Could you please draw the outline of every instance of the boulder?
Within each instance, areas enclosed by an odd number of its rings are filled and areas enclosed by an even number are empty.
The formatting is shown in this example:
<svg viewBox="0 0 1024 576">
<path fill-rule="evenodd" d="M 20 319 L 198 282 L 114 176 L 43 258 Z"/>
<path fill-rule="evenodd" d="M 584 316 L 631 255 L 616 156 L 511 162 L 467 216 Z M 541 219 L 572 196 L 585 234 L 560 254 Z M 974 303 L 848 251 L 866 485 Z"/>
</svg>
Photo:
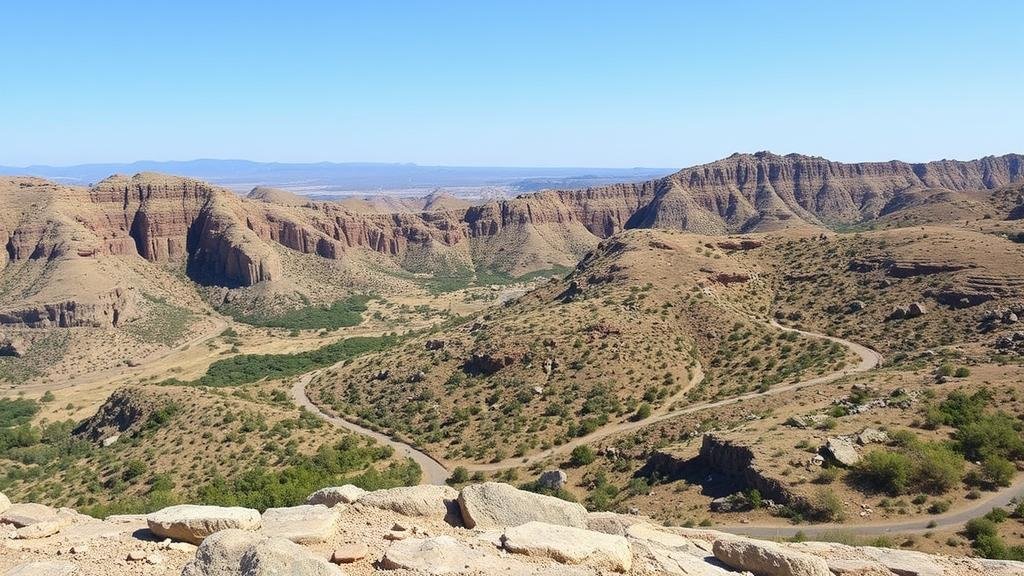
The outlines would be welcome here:
<svg viewBox="0 0 1024 576">
<path fill-rule="evenodd" d="M 840 465 L 849 467 L 859 463 L 860 457 L 853 442 L 846 438 L 838 437 L 828 438 L 824 448 L 826 455 Z"/>
<path fill-rule="evenodd" d="M 908 306 L 906 314 L 906 318 L 915 318 L 923 315 L 927 313 L 927 307 L 922 303 L 918 302 L 914 302 Z"/>
<path fill-rule="evenodd" d="M 353 563 L 366 557 L 369 553 L 369 549 L 367 545 L 363 543 L 355 543 L 351 544 L 346 544 L 334 550 L 331 557 L 332 563 L 340 564 Z"/>
<path fill-rule="evenodd" d="M 567 476 L 565 472 L 561 470 L 550 470 L 542 473 L 538 478 L 537 485 L 543 488 L 555 491 L 563 489 L 567 481 Z"/>
<path fill-rule="evenodd" d="M 725 569 L 708 561 L 704 558 L 686 552 L 658 546 L 645 542 L 632 542 L 635 566 L 640 567 L 640 573 L 649 574 L 681 576 L 736 576 L 736 573 Z"/>
<path fill-rule="evenodd" d="M 206 537 L 215 532 L 231 528 L 246 530 L 259 530 L 261 526 L 261 518 L 259 512 L 253 509 L 238 507 L 226 507 L 195 505 L 176 505 L 147 515 L 147 525 L 152 533 L 161 537 L 198 544 Z"/>
<path fill-rule="evenodd" d="M 311 505 L 320 504 L 330 507 L 340 504 L 348 504 L 353 503 L 366 494 L 368 491 L 350 484 L 341 486 L 324 488 L 315 492 L 307 498 L 306 503 Z"/>
<path fill-rule="evenodd" d="M 267 536 L 285 538 L 294 542 L 302 544 L 324 542 L 336 533 L 342 510 L 338 507 L 330 508 L 321 504 L 315 505 L 303 505 L 291 507 L 267 509 L 262 516 L 262 533 Z"/>
<path fill-rule="evenodd" d="M 908 314 L 907 308 L 897 306 L 893 308 L 887 318 L 887 319 L 892 320 L 898 320 L 906 318 Z"/>
<path fill-rule="evenodd" d="M 640 542 L 655 548 L 686 552 L 689 555 L 701 557 L 708 555 L 706 543 L 699 541 L 694 541 L 681 535 L 666 531 L 654 525 L 646 523 L 640 523 L 627 527 L 626 536 L 630 542 Z"/>
<path fill-rule="evenodd" d="M 938 561 L 936 556 L 920 552 L 887 548 L 869 547 L 858 547 L 857 552 L 877 562 L 892 572 L 904 576 L 943 576 L 947 573 L 945 569 Z"/>
<path fill-rule="evenodd" d="M 11 502 L 7 496 L 0 491 L 0 514 L 2 514 L 8 510 L 12 506 Z"/>
<path fill-rule="evenodd" d="M 634 524 L 646 522 L 645 518 L 635 515 L 620 514 L 612 512 L 589 512 L 587 518 L 587 529 L 592 531 L 617 535 L 626 535 L 628 528 Z"/>
<path fill-rule="evenodd" d="M 737 492 L 727 496 L 719 497 L 713 499 L 710 504 L 710 510 L 713 512 L 723 513 L 745 511 L 751 510 L 753 505 L 745 493 L 741 492 Z"/>
<path fill-rule="evenodd" d="M 242 557 L 249 546 L 263 538 L 251 531 L 232 529 L 226 529 L 215 533 L 204 539 L 196 551 L 194 559 L 183 568 L 181 576 L 210 576 L 233 575 L 238 573 Z"/>
<path fill-rule="evenodd" d="M 42 561 L 38 562 L 32 562 L 18 565 L 4 572 L 4 576 L 73 576 L 80 573 L 78 567 L 73 563 L 65 561 Z"/>
<path fill-rule="evenodd" d="M 827 562 L 822 558 L 786 548 L 770 542 L 747 539 L 738 537 L 717 539 L 713 545 L 713 555 L 721 562 L 732 568 L 751 572 L 759 576 L 831 576 Z"/>
<path fill-rule="evenodd" d="M 857 437 L 858 444 L 865 445 L 879 443 L 887 443 L 889 440 L 889 435 L 885 432 L 875 428 L 867 427 Z"/>
<path fill-rule="evenodd" d="M 308 549 L 289 540 L 281 538 L 267 538 L 253 543 L 247 548 L 242 556 L 239 568 L 242 576 L 343 576 L 343 572 L 336 566 L 326 560 L 315 555 Z"/>
<path fill-rule="evenodd" d="M 32 503 L 11 504 L 0 516 L 0 524 L 11 524 L 18 528 L 42 522 L 51 521 L 55 521 L 60 518 L 60 514 L 58 510 L 48 506 Z"/>
<path fill-rule="evenodd" d="M 503 537 L 504 549 L 514 553 L 537 557 L 547 557 L 566 564 L 584 564 L 598 569 L 627 572 L 632 568 L 632 553 L 628 542 L 625 537 L 600 533 L 568 526 L 556 525 L 534 521 L 522 525 L 506 529 Z"/>
<path fill-rule="evenodd" d="M 290 575 L 313 576 L 342 576 L 340 569 L 314 554 L 306 548 L 283 538 L 269 538 L 252 531 L 233 529 L 226 529 L 215 533 L 206 538 L 197 550 L 195 559 L 184 567 L 181 576 L 267 576 Z"/>
<path fill-rule="evenodd" d="M 67 522 L 59 520 L 46 520 L 24 526 L 17 529 L 14 534 L 14 539 L 37 539 L 49 537 L 60 532 Z"/>
<path fill-rule="evenodd" d="M 425 539 L 409 539 L 393 542 L 380 562 L 381 567 L 390 570 L 402 569 L 427 574 L 462 573 L 485 570 L 488 566 L 489 555 L 482 550 L 473 548 L 449 536 L 439 536 Z"/>
<path fill-rule="evenodd" d="M 459 494 L 456 490 L 448 486 L 420 485 L 421 486 L 402 487 L 375 491 L 367 494 L 358 500 L 359 505 L 372 507 L 392 511 L 405 516 L 414 517 L 424 517 L 442 519 L 450 524 L 456 525 L 460 523 L 458 506 L 455 502 Z"/>
<path fill-rule="evenodd" d="M 535 521 L 558 525 L 586 528 L 588 521 L 587 510 L 581 505 L 553 497 L 521 490 L 507 484 L 491 482 L 467 486 L 458 495 L 458 502 L 466 528 L 477 528 L 486 529 L 516 526 Z"/>
</svg>

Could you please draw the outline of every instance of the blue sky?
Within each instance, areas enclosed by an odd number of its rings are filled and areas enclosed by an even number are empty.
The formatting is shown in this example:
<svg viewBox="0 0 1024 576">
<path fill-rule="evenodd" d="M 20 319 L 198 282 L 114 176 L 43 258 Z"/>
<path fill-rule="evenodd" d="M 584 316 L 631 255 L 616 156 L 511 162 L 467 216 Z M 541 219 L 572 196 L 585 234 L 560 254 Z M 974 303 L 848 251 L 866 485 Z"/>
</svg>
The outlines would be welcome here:
<svg viewBox="0 0 1024 576">
<path fill-rule="evenodd" d="M 213 2 L 5 2 L 0 48 L 0 165 L 206 158 L 242 158 L 265 161 L 377 161 L 451 165 L 681 167 L 744 151 L 802 152 L 845 161 L 900 159 L 919 161 L 1024 151 L 1023 2 L 683 2 L 519 1 Z"/>
</svg>

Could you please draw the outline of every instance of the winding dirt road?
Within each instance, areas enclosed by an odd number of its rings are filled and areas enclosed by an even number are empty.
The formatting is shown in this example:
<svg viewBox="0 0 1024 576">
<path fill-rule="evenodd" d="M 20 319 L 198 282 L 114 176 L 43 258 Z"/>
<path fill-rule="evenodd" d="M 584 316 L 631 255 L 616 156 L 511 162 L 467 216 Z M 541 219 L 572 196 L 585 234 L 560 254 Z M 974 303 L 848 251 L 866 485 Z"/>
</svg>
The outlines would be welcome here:
<svg viewBox="0 0 1024 576">
<path fill-rule="evenodd" d="M 860 357 L 859 363 L 836 372 L 804 381 L 774 387 L 765 392 L 756 392 L 712 402 L 691 405 L 682 409 L 657 413 L 646 419 L 638 421 L 628 421 L 605 427 L 590 434 L 576 438 L 562 445 L 525 457 L 506 459 L 498 462 L 465 466 L 470 471 L 482 471 L 491 472 L 524 466 L 555 456 L 567 455 L 573 448 L 611 436 L 635 430 L 669 419 L 737 403 L 756 398 L 778 394 L 810 386 L 831 382 L 851 374 L 870 370 L 879 365 L 882 359 L 881 355 L 869 348 L 840 338 L 784 327 L 772 320 L 768 324 L 779 330 L 799 333 L 807 336 L 830 340 L 846 346 Z M 296 403 L 319 415 L 335 425 L 359 433 L 368 435 L 395 448 L 398 453 L 409 455 L 422 466 L 426 482 L 437 484 L 444 482 L 449 472 L 440 462 L 427 454 L 392 438 L 341 418 L 325 414 L 310 401 L 305 390 L 306 385 L 323 369 L 303 375 L 292 388 L 292 396 Z M 698 363 L 687 385 L 687 389 L 700 384 L 705 374 Z"/>
<path fill-rule="evenodd" d="M 577 446 L 590 443 L 610 436 L 639 429 L 661 421 L 754 399 L 832 382 L 849 375 L 870 370 L 881 364 L 883 356 L 868 347 L 840 338 L 783 326 L 769 319 L 768 324 L 777 329 L 836 342 L 846 347 L 861 358 L 858 363 L 833 373 L 785 385 L 773 387 L 765 392 L 756 392 L 716 401 L 692 405 L 685 408 L 658 413 L 642 421 L 628 421 L 607 427 L 559 446 L 527 457 L 507 459 L 500 462 L 465 466 L 468 470 L 492 472 L 527 465 L 555 456 L 565 455 Z M 715 526 L 718 530 L 761 538 L 789 538 L 800 532 L 809 536 L 832 532 L 850 532 L 866 536 L 892 534 L 920 533 L 946 528 L 958 528 L 971 519 L 984 514 L 992 508 L 1006 506 L 1016 499 L 1024 499 L 1024 475 L 1009 487 L 987 494 L 965 506 L 942 514 L 908 520 L 897 519 L 871 523 L 843 524 L 812 524 L 804 525 L 759 523 Z M 424 471 L 423 483 L 444 484 L 450 470 L 428 454 L 383 434 L 334 416 L 327 415 L 311 402 L 306 394 L 305 387 L 320 370 L 303 375 L 292 387 L 292 396 L 296 403 L 338 427 L 369 436 L 394 448 L 398 454 L 406 455 L 418 463 Z M 698 385 L 705 375 L 698 364 L 686 388 Z"/>
<path fill-rule="evenodd" d="M 859 363 L 830 374 L 790 384 L 772 387 L 767 392 L 755 392 L 716 401 L 691 405 L 681 409 L 657 413 L 646 419 L 638 421 L 628 421 L 605 427 L 585 436 L 574 439 L 564 444 L 527 457 L 507 459 L 499 462 L 466 466 L 471 471 L 496 471 L 531 464 L 550 457 L 568 454 L 577 446 L 590 443 L 611 436 L 643 428 L 650 425 L 677 417 L 746 401 L 752 399 L 775 395 L 807 387 L 831 382 L 851 374 L 868 371 L 878 366 L 882 360 L 882 356 L 870 348 L 839 338 L 785 327 L 770 319 L 769 324 L 779 330 L 798 333 L 811 337 L 830 340 L 845 346 L 860 357 Z M 689 389 L 699 384 L 704 378 L 703 369 L 698 365 L 686 388 Z"/>
<path fill-rule="evenodd" d="M 1024 475 L 1009 486 L 999 491 L 987 493 L 977 500 L 971 501 L 969 505 L 941 514 L 909 520 L 894 519 L 871 523 L 841 524 L 832 523 L 803 525 L 763 523 L 713 526 L 718 530 L 760 538 L 791 538 L 799 532 L 811 537 L 830 532 L 848 532 L 863 536 L 878 536 L 888 534 L 902 534 L 921 533 L 948 528 L 958 528 L 970 520 L 989 512 L 992 508 L 1009 506 L 1015 499 L 1024 498 Z"/>
<path fill-rule="evenodd" d="M 449 475 L 449 471 L 442 464 L 426 453 L 418 450 L 409 445 L 396 440 L 385 434 L 364 427 L 339 417 L 327 414 L 309 400 L 305 389 L 310 381 L 324 370 L 317 370 L 304 375 L 295 382 L 291 390 L 291 396 L 297 405 L 308 410 L 336 427 L 367 436 L 394 449 L 396 454 L 408 457 L 420 465 L 423 473 L 421 483 L 440 485 L 444 484 Z"/>
</svg>

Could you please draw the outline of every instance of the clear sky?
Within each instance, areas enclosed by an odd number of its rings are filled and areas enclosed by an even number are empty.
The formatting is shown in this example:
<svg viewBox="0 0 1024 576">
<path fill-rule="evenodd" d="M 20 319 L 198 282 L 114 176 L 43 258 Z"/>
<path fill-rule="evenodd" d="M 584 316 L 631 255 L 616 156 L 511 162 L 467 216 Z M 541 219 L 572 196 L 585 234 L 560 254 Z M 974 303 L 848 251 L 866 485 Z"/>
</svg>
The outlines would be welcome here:
<svg viewBox="0 0 1024 576">
<path fill-rule="evenodd" d="M 680 167 L 744 151 L 802 152 L 845 161 L 901 159 L 917 161 L 1024 151 L 1024 2 L 654 1 L 364 1 L 37 1 L 4 2 L 0 40 L 0 165 L 234 158 L 268 161 L 376 161 L 450 165 Z"/>
</svg>

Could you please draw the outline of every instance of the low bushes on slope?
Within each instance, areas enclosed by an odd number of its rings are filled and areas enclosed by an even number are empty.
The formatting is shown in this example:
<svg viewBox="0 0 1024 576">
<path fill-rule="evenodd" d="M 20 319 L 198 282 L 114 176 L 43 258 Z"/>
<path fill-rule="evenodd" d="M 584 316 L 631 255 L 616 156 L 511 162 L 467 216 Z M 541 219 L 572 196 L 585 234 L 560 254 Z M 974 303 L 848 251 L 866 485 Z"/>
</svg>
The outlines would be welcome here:
<svg viewBox="0 0 1024 576">
<path fill-rule="evenodd" d="M 362 313 L 366 311 L 368 302 L 374 297 L 363 295 L 354 295 L 342 300 L 336 301 L 326 308 L 314 306 L 307 306 L 275 315 L 257 313 L 249 314 L 231 307 L 225 307 L 221 311 L 230 316 L 236 321 L 260 327 L 282 328 L 295 330 L 308 329 L 334 329 L 359 325 L 362 320 Z"/>
<path fill-rule="evenodd" d="M 255 382 L 266 378 L 277 379 L 293 376 L 307 372 L 367 353 L 385 349 L 397 343 L 399 337 L 392 335 L 375 337 L 353 337 L 330 344 L 314 350 L 292 354 L 245 354 L 219 360 L 210 365 L 205 375 L 193 381 L 185 382 L 174 379 L 166 380 L 163 384 L 182 384 L 217 387 L 232 386 Z"/>
</svg>

